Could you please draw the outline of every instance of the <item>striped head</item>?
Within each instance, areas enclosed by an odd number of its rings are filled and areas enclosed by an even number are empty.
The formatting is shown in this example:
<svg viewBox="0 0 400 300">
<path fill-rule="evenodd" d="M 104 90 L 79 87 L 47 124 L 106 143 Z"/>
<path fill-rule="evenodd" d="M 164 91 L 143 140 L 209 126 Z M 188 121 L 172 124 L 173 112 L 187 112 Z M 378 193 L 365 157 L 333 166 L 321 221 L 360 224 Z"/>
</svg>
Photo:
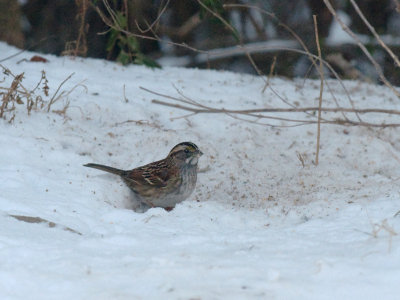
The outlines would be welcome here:
<svg viewBox="0 0 400 300">
<path fill-rule="evenodd" d="M 203 154 L 195 144 L 191 142 L 184 142 L 178 144 L 172 148 L 172 149 L 168 155 L 168 157 L 173 159 L 181 165 L 197 165 L 198 161 L 198 158 Z"/>
</svg>

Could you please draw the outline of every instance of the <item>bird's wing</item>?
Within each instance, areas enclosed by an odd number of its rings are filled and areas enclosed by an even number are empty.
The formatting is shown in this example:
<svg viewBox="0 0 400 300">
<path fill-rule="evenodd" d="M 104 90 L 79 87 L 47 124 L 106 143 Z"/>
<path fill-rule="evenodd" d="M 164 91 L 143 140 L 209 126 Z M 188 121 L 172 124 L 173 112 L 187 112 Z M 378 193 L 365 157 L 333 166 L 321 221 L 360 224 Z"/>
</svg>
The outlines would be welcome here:
<svg viewBox="0 0 400 300">
<path fill-rule="evenodd" d="M 137 184 L 144 186 L 163 187 L 167 186 L 168 181 L 171 177 L 171 170 L 166 167 L 162 162 L 157 162 L 126 172 L 123 177 L 128 181 L 132 181 Z"/>
</svg>

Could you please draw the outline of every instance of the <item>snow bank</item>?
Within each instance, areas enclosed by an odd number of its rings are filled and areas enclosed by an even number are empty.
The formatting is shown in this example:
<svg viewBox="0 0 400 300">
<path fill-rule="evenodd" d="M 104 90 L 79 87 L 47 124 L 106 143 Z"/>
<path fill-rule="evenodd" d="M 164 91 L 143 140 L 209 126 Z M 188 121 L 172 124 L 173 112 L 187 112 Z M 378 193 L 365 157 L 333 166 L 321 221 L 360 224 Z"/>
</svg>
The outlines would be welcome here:
<svg viewBox="0 0 400 300">
<path fill-rule="evenodd" d="M 6 299 L 162 299 L 397 299 L 400 289 L 400 217 L 394 215 L 400 210 L 399 197 L 400 134 L 398 129 L 376 129 L 322 125 L 320 164 L 317 168 L 313 163 L 316 139 L 316 126 L 272 127 L 244 122 L 222 114 L 202 115 L 180 118 L 185 112 L 151 103 L 152 99 L 166 100 L 143 91 L 140 86 L 171 96 L 179 96 L 175 87 L 185 95 L 206 105 L 238 109 L 287 106 L 269 89 L 262 93 L 264 82 L 260 77 L 225 72 L 174 68 L 154 70 L 139 66 L 124 67 L 100 60 L 43 55 L 49 63 L 19 62 L 22 58 L 29 59 L 34 53 L 25 52 L 1 63 L 15 74 L 25 73 L 23 83 L 29 89 L 34 89 L 44 69 L 52 96 L 61 82 L 74 72 L 74 76 L 61 87 L 66 92 L 81 82 L 86 88 L 78 87 L 53 105 L 52 109 L 61 110 L 70 102 L 66 114 L 38 111 L 27 115 L 25 105 L 18 106 L 13 124 L 0 120 L 0 228 L 0 298 Z M 182 141 L 194 141 L 205 154 L 200 161 L 200 172 L 195 194 L 169 213 L 157 207 L 141 214 L 130 210 L 130 190 L 115 176 L 82 167 L 84 163 L 95 162 L 128 169 L 165 157 L 172 147 Z M 345 82 L 356 106 L 360 108 L 374 107 L 400 110 L 400 102 L 386 88 L 355 82 Z M 289 102 L 302 107 L 317 105 L 319 82 L 273 78 L 270 86 Z M 348 107 L 348 101 L 338 82 L 330 80 L 329 85 L 341 106 Z M 375 122 L 399 122 L 395 116 L 361 116 Z M 16 49 L 0 43 L 1 58 L 16 53 Z M 324 98 L 325 106 L 334 106 L 333 96 L 326 91 Z M 285 116 L 296 119 L 314 119 L 299 112 Z M 11 216 L 41 217 L 32 223 Z M 12 79 L 5 75 L 0 87 L 9 87 Z M 275 125 L 285 125 L 284 121 L 270 120 Z"/>
</svg>

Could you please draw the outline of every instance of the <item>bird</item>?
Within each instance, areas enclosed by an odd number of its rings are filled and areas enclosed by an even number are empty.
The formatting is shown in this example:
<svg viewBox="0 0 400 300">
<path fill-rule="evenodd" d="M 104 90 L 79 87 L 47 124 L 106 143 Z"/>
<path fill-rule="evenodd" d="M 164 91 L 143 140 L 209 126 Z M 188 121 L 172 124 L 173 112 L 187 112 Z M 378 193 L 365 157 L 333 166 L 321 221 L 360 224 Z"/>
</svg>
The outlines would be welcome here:
<svg viewBox="0 0 400 300">
<path fill-rule="evenodd" d="M 194 190 L 196 185 L 198 168 L 198 163 L 199 157 L 203 155 L 199 148 L 192 142 L 182 142 L 173 147 L 166 158 L 145 165 L 131 170 L 124 170 L 104 165 L 92 163 L 85 164 L 83 166 L 97 169 L 120 176 L 125 183 L 133 192 L 135 199 L 151 207 L 161 207 L 168 211 L 172 210 L 176 204 L 181 202 L 188 198 Z"/>
</svg>

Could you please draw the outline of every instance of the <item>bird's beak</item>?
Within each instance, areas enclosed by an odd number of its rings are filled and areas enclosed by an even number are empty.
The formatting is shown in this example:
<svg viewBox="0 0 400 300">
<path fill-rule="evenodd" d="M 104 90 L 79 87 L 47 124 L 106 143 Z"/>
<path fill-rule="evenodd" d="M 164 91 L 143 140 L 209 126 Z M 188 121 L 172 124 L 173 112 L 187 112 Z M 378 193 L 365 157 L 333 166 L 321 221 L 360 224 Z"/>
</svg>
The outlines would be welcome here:
<svg viewBox="0 0 400 300">
<path fill-rule="evenodd" d="M 203 152 L 199 150 L 198 151 L 198 156 L 202 156 L 203 154 Z"/>
</svg>

